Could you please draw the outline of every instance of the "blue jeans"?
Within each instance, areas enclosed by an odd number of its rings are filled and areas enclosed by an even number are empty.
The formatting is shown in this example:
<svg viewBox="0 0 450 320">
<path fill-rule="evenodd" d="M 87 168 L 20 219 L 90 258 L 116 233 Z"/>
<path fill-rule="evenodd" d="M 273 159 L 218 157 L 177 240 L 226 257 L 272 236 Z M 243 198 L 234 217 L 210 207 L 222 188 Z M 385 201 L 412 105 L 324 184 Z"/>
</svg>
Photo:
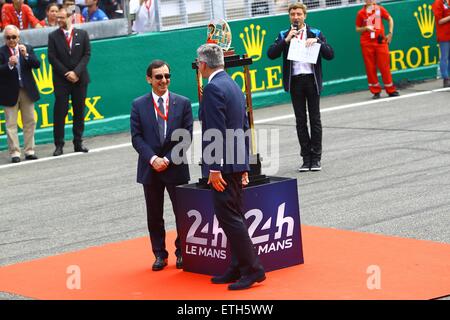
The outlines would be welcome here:
<svg viewBox="0 0 450 320">
<path fill-rule="evenodd" d="M 447 79 L 449 78 L 450 68 L 450 60 L 449 62 L 450 56 L 450 41 L 445 41 L 447 42 L 439 42 L 440 51 L 441 55 L 440 62 L 440 69 L 442 77 L 442 78 Z"/>
</svg>

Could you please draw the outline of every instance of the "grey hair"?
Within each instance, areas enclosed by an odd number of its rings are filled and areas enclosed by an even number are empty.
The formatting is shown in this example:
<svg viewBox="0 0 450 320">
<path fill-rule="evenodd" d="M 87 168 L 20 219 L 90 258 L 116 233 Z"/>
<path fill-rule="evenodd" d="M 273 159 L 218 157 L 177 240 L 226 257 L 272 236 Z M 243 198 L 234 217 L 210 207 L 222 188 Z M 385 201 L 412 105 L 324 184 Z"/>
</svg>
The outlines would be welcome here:
<svg viewBox="0 0 450 320">
<path fill-rule="evenodd" d="M 218 68 L 220 67 L 224 67 L 224 61 L 223 50 L 218 45 L 214 44 L 204 44 L 197 49 L 197 53 L 198 61 L 204 62 L 212 69 Z"/>
<path fill-rule="evenodd" d="M 6 36 L 6 31 L 9 30 L 13 30 L 17 31 L 17 34 L 20 35 L 20 30 L 17 26 L 10 24 L 11 25 L 7 25 L 4 29 L 3 31 L 5 36 Z"/>
</svg>

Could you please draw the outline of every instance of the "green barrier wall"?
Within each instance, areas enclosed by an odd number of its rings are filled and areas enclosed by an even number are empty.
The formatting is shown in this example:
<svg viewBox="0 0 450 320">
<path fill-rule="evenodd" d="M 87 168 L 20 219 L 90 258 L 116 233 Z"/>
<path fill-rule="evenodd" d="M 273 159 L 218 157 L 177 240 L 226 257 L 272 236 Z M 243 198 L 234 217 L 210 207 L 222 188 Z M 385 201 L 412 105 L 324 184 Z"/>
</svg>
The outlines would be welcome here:
<svg viewBox="0 0 450 320">
<path fill-rule="evenodd" d="M 165 32 L 96 41 L 92 41 L 92 55 L 89 67 L 92 81 L 88 90 L 85 136 L 90 136 L 125 131 L 129 130 L 129 116 L 131 100 L 149 91 L 149 87 L 145 79 L 146 68 L 152 59 L 160 58 L 169 62 L 173 76 L 170 90 L 189 97 L 193 103 L 195 118 L 198 110 L 197 93 L 194 71 L 190 67 L 196 55 L 196 48 L 204 42 L 206 37 L 206 27 Z M 403 79 L 416 80 L 436 77 L 439 55 L 434 32 L 433 15 L 429 6 L 433 1 L 408 0 L 385 4 L 395 21 L 395 29 L 393 42 L 391 46 L 391 65 L 395 82 Z M 359 36 L 355 31 L 355 19 L 360 6 L 312 12 L 308 15 L 307 23 L 321 30 L 335 50 L 335 59 L 331 61 L 323 61 L 324 77 L 324 95 L 367 89 L 366 77 L 359 44 Z M 255 108 L 288 102 L 291 98 L 282 90 L 281 59 L 269 60 L 266 56 L 267 50 L 280 31 L 289 28 L 288 14 L 284 15 L 232 22 L 230 24 L 233 40 L 232 44 L 238 54 L 246 53 L 255 60 L 250 69 L 252 82 L 253 102 Z M 53 96 L 46 48 L 38 48 L 35 53 L 43 59 L 41 68 L 36 74 L 42 99 L 36 103 L 36 116 L 38 120 L 36 135 L 37 144 L 52 142 L 53 116 Z M 4 111 L 0 108 L 0 149 L 7 149 L 5 128 Z M 243 74 L 240 68 L 227 70 L 237 82 L 243 86 Z M 71 140 L 71 113 L 68 113 L 66 131 L 66 140 Z"/>
</svg>

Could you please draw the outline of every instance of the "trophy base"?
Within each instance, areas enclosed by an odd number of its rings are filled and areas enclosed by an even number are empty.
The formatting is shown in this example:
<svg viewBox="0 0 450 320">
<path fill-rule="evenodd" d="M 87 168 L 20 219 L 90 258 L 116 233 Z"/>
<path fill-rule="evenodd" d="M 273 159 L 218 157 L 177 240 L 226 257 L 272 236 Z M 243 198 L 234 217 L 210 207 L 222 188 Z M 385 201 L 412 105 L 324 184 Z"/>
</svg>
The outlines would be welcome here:
<svg viewBox="0 0 450 320">
<path fill-rule="evenodd" d="M 223 52 L 225 58 L 226 57 L 235 55 L 235 51 L 233 47 L 230 47 L 228 50 Z"/>
</svg>

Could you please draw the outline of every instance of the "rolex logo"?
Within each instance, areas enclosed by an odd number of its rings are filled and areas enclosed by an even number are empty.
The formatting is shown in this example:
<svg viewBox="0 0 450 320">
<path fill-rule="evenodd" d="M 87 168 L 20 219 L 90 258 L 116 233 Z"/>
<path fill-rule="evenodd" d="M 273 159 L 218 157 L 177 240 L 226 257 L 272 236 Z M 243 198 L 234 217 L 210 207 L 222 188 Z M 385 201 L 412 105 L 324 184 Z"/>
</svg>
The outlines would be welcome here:
<svg viewBox="0 0 450 320">
<path fill-rule="evenodd" d="M 425 38 L 430 38 L 433 36 L 435 19 L 432 9 L 432 5 L 423 4 L 423 7 L 419 6 L 418 8 L 418 12 L 414 12 L 414 16 L 415 16 L 422 35 Z"/>
<path fill-rule="evenodd" d="M 261 58 L 264 40 L 265 34 L 266 36 L 266 31 L 261 29 L 260 25 L 254 26 L 254 24 L 250 24 L 250 34 L 249 32 L 249 28 L 245 26 L 244 30 L 245 34 L 240 32 L 240 38 L 241 38 L 246 51 L 249 57 L 253 58 L 253 61 L 257 61 Z M 256 33 L 255 31 L 256 28 Z"/>
<path fill-rule="evenodd" d="M 53 93 L 54 89 L 53 87 L 52 74 L 52 67 L 50 64 L 47 71 L 47 65 L 45 62 L 46 55 L 45 54 L 41 54 L 41 58 L 42 62 L 41 64 L 41 68 L 40 68 L 36 70 L 32 70 L 33 76 L 38 87 L 39 92 L 42 94 L 47 95 Z"/>
</svg>

